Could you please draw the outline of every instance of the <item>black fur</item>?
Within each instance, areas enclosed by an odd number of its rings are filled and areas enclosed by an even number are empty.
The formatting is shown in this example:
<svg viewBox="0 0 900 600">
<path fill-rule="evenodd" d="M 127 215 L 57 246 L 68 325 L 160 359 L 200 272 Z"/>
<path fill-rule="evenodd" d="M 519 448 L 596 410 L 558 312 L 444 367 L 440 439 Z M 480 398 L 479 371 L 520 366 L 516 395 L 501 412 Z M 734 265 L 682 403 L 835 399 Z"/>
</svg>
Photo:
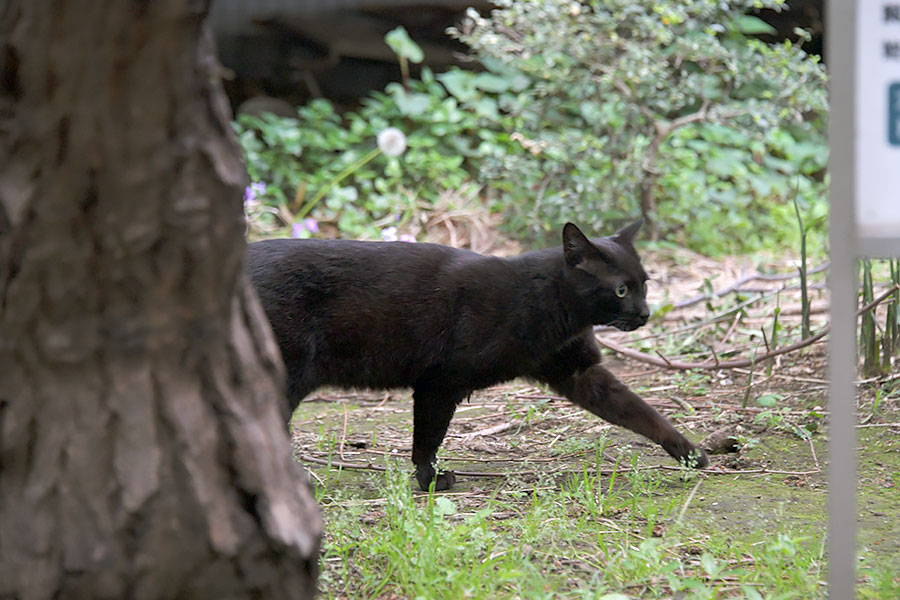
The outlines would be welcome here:
<svg viewBox="0 0 900 600">
<path fill-rule="evenodd" d="M 607 238 L 588 240 L 574 224 L 564 226 L 563 246 L 525 253 L 514 258 L 497 258 L 439 245 L 329 240 L 271 240 L 250 244 L 247 268 L 280 346 L 288 377 L 288 414 L 308 394 L 322 385 L 377 389 L 412 387 L 414 400 L 413 460 L 419 485 L 425 490 L 434 480 L 436 489 L 446 489 L 455 481 L 451 472 L 435 473 L 434 458 L 458 403 L 473 391 L 521 376 L 543 382 L 596 415 L 650 438 L 679 460 L 705 467 L 708 458 L 659 414 L 600 365 L 600 353 L 591 326 L 604 323 L 629 331 L 646 323 L 649 313 L 645 298 L 646 275 L 632 243 L 640 221 Z"/>
</svg>

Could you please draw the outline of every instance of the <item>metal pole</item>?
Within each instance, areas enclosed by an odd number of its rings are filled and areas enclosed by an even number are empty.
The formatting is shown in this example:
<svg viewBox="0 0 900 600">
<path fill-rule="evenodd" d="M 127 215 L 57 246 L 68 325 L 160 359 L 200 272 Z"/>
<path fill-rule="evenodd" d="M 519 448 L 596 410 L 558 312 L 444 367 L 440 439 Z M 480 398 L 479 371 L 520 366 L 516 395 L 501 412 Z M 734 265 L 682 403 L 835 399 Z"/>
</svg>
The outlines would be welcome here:
<svg viewBox="0 0 900 600">
<path fill-rule="evenodd" d="M 856 347 L 857 263 L 858 245 L 854 214 L 856 125 L 854 108 L 856 104 L 856 0 L 828 0 L 826 22 L 827 57 L 830 75 L 830 119 L 829 136 L 830 210 L 831 308 L 830 312 L 831 330 L 829 342 L 830 414 L 828 460 L 828 547 L 829 569 L 828 574 L 829 596 L 831 600 L 855 600 L 856 565 L 857 477 L 856 439 L 856 402 L 855 385 L 857 358 Z"/>
</svg>

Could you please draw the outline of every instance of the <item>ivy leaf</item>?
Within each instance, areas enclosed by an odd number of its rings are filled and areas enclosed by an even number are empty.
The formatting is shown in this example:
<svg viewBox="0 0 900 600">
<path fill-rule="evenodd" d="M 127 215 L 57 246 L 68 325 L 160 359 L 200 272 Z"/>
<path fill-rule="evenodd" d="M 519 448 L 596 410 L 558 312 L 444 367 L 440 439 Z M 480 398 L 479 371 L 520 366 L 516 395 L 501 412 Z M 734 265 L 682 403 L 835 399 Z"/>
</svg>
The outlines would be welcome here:
<svg viewBox="0 0 900 600">
<path fill-rule="evenodd" d="M 469 72 L 459 70 L 457 71 L 448 71 L 437 76 L 440 82 L 447 88 L 448 92 L 462 102 L 467 102 L 473 100 L 478 94 L 474 81 L 474 75 Z"/>
<path fill-rule="evenodd" d="M 397 107 L 404 116 L 417 116 L 422 114 L 427 111 L 431 104 L 431 96 L 421 93 L 408 93 L 401 88 L 393 94 Z"/>
<path fill-rule="evenodd" d="M 477 88 L 487 92 L 498 93 L 506 92 L 511 86 L 510 81 L 500 76 L 489 73 L 481 73 L 474 76 L 474 84 Z"/>
<path fill-rule="evenodd" d="M 443 516 L 456 514 L 457 510 L 456 506 L 450 499 L 443 496 L 435 497 L 435 513 Z"/>
<path fill-rule="evenodd" d="M 769 408 L 775 406 L 778 400 L 784 398 L 779 394 L 764 394 L 756 399 L 757 403 L 761 406 Z"/>
<path fill-rule="evenodd" d="M 735 18 L 733 23 L 735 28 L 742 33 L 746 35 L 760 35 L 762 34 L 773 35 L 778 32 L 775 28 L 756 16 L 746 15 L 742 15 Z"/>
<path fill-rule="evenodd" d="M 719 565 L 715 558 L 709 554 L 705 553 L 701 556 L 700 561 L 702 567 L 709 577 L 714 578 L 717 576 L 720 569 Z"/>
<path fill-rule="evenodd" d="M 763 597 L 756 589 L 749 585 L 743 585 L 742 590 L 744 593 L 747 600 L 764 600 Z"/>
<path fill-rule="evenodd" d="M 492 119 L 499 119 L 499 114 L 496 101 L 488 97 L 484 97 L 474 102 L 474 107 L 477 113 L 481 116 Z"/>
<path fill-rule="evenodd" d="M 424 53 L 419 45 L 414 42 L 403 26 L 399 26 L 386 34 L 385 41 L 394 51 L 399 56 L 404 57 L 413 63 L 417 64 L 422 62 L 424 58 Z"/>
</svg>

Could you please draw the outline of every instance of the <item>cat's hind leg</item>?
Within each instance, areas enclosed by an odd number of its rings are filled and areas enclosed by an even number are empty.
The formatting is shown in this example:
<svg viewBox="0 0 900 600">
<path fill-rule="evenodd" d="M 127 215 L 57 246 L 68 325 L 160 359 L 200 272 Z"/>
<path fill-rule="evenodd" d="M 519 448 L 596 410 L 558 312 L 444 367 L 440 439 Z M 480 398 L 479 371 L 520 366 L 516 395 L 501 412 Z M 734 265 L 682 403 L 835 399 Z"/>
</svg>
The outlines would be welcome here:
<svg viewBox="0 0 900 600">
<path fill-rule="evenodd" d="M 416 469 L 416 479 L 422 491 L 427 491 L 433 481 L 435 491 L 448 490 L 455 482 L 455 475 L 450 471 L 437 471 L 435 464 L 437 451 L 444 438 L 458 402 L 462 399 L 462 395 L 452 393 L 424 384 L 416 386 L 413 394 L 414 404 L 413 408 L 414 416 L 412 459 Z"/>
</svg>

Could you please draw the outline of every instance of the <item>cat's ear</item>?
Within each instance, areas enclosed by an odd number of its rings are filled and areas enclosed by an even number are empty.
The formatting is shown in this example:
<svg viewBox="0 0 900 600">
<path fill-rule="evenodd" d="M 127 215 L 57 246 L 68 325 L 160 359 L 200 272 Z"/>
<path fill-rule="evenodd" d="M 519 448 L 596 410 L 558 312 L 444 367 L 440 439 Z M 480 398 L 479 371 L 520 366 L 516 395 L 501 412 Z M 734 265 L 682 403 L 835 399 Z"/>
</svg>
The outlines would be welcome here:
<svg viewBox="0 0 900 600">
<path fill-rule="evenodd" d="M 644 220 L 643 217 L 635 222 L 624 227 L 617 232 L 611 237 L 621 243 L 625 243 L 632 246 L 634 239 Z"/>
<path fill-rule="evenodd" d="M 577 226 L 570 222 L 565 224 L 562 232 L 564 253 L 566 262 L 569 266 L 574 267 L 590 255 L 596 254 L 597 249 L 580 230 Z"/>
</svg>

